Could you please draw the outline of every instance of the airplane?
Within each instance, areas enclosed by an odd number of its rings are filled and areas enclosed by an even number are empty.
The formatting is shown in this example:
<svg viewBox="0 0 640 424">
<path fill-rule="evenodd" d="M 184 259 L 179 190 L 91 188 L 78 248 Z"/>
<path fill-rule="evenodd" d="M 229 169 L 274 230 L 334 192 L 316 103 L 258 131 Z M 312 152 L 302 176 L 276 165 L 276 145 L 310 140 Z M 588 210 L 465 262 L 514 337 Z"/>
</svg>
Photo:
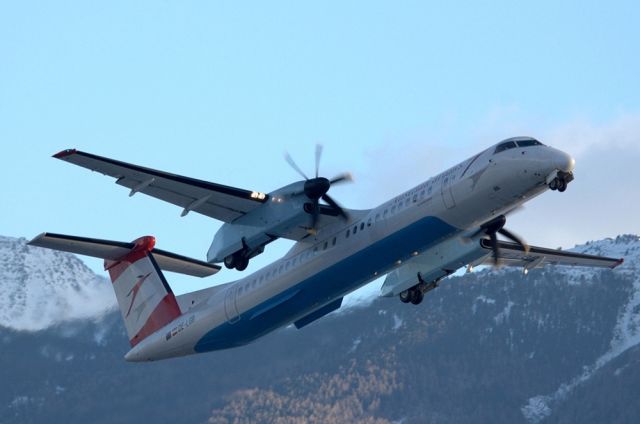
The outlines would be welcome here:
<svg viewBox="0 0 640 424">
<path fill-rule="evenodd" d="M 321 147 L 316 148 L 316 176 L 309 179 L 288 155 L 286 159 L 304 179 L 267 194 L 220 185 L 134 165 L 72 149 L 64 150 L 53 157 L 117 178 L 115 182 L 130 189 L 130 196 L 140 192 L 183 207 L 182 216 L 193 211 L 224 221 L 207 254 L 207 261 L 200 261 L 155 248 L 155 238 L 147 235 L 129 243 L 49 233 L 38 235 L 30 244 L 104 259 L 132 347 L 124 358 L 128 361 L 150 361 L 242 346 L 292 322 L 298 330 L 340 308 L 345 295 L 386 274 L 380 296 L 397 297 L 404 303 L 419 305 L 427 292 L 436 288 L 442 279 L 467 266 L 468 271 L 479 265 L 520 266 L 525 273 L 546 264 L 614 268 L 624 260 L 527 245 L 523 240 L 505 228 L 506 216 L 546 190 L 564 192 L 573 178 L 575 162 L 571 156 L 530 137 L 514 137 L 502 141 L 380 205 L 368 210 L 345 210 L 327 193 L 332 185 L 350 180 L 348 173 L 330 180 L 318 175 Z M 227 283 L 176 296 L 161 270 L 202 277 L 216 274 L 224 261 L 229 268 L 244 269 L 248 259 L 262 252 L 266 244 L 281 236 L 298 241 L 283 257 L 253 273 Z"/>
</svg>

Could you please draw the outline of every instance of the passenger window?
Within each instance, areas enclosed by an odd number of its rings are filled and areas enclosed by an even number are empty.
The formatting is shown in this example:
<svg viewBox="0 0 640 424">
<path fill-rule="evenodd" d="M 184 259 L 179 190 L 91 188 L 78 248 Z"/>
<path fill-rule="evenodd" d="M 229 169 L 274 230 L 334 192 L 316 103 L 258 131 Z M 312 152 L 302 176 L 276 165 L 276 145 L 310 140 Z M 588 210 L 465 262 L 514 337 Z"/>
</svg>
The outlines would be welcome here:
<svg viewBox="0 0 640 424">
<path fill-rule="evenodd" d="M 387 216 L 388 212 L 388 211 L 389 210 L 385 209 L 383 214 L 385 218 Z"/>
<path fill-rule="evenodd" d="M 363 230 L 365 225 L 364 222 L 360 224 L 360 230 Z"/>
<path fill-rule="evenodd" d="M 354 236 L 357 232 L 357 226 L 358 225 L 354 226 L 353 231 Z"/>
<path fill-rule="evenodd" d="M 367 226 L 370 227 L 371 227 L 372 223 L 372 219 L 370 217 L 367 223 Z"/>
<path fill-rule="evenodd" d="M 326 250 L 328 246 L 328 241 L 325 241 L 323 248 L 323 250 Z"/>
<path fill-rule="evenodd" d="M 346 234 L 346 238 L 349 238 L 350 233 L 350 229 L 347 229 Z"/>
<path fill-rule="evenodd" d="M 338 238 L 334 237 L 332 242 L 332 246 L 335 246 L 337 241 L 337 239 Z"/>
</svg>

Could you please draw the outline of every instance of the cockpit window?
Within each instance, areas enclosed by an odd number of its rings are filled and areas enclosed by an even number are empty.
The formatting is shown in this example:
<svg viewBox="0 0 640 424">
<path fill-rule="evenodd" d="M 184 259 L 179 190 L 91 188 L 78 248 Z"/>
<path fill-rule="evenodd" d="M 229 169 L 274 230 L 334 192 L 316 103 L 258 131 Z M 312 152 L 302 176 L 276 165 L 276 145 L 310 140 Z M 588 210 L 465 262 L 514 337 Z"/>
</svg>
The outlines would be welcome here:
<svg viewBox="0 0 640 424">
<path fill-rule="evenodd" d="M 543 145 L 542 143 L 534 139 L 529 139 L 525 140 L 521 140 L 517 141 L 517 143 L 519 147 L 523 147 L 538 146 Z"/>
<path fill-rule="evenodd" d="M 496 154 L 509 149 L 515 148 L 517 147 L 515 142 L 513 141 L 510 141 L 499 144 L 494 151 L 494 154 Z"/>
</svg>

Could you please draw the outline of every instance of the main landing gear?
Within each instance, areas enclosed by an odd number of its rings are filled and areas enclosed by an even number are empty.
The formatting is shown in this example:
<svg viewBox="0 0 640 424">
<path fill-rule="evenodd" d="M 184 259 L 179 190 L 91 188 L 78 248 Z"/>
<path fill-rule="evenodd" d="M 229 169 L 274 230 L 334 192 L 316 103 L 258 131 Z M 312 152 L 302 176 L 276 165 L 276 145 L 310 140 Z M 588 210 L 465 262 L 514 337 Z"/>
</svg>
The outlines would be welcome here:
<svg viewBox="0 0 640 424">
<path fill-rule="evenodd" d="M 224 258 L 224 264 L 226 268 L 231 269 L 237 269 L 238 271 L 242 271 L 246 269 L 249 263 L 249 258 L 245 249 L 243 249 L 235 253 Z"/>
<path fill-rule="evenodd" d="M 571 172 L 567 172 L 559 171 L 556 177 L 551 180 L 548 184 L 550 189 L 554 191 L 557 190 L 560 192 L 564 192 L 569 184 L 574 178 L 573 174 Z"/>
<path fill-rule="evenodd" d="M 418 280 L 418 284 L 400 293 L 399 296 L 400 300 L 404 303 L 411 303 L 415 305 L 419 304 L 423 301 L 425 293 L 438 287 L 439 279 L 428 283 L 423 280 L 421 273 L 417 273 Z"/>
</svg>

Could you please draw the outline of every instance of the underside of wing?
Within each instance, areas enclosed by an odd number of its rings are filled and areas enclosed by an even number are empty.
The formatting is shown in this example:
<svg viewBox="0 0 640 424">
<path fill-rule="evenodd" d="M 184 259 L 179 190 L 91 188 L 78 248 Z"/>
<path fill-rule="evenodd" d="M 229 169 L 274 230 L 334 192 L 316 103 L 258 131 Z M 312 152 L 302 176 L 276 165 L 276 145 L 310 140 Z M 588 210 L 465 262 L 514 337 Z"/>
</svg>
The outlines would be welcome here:
<svg viewBox="0 0 640 424">
<path fill-rule="evenodd" d="M 521 245 L 515 243 L 503 241 L 498 241 L 499 255 L 498 257 L 501 265 L 522 267 L 527 270 L 544 266 L 546 264 L 590 267 L 613 268 L 623 263 L 623 259 L 619 258 L 613 258 L 583 254 L 567 251 L 531 246 L 527 253 Z M 490 254 L 492 249 L 490 241 L 482 238 L 481 243 L 482 248 L 486 249 L 488 255 L 482 263 L 487 264 L 493 263 Z"/>
<path fill-rule="evenodd" d="M 268 195 L 258 192 L 241 189 L 169 173 L 139 166 L 79 151 L 70 148 L 53 156 L 64 161 L 116 178 L 116 183 L 130 189 L 130 196 L 139 192 L 165 201 L 183 208 L 182 217 L 191 211 L 199 213 L 224 222 L 231 222 L 263 204 L 268 200 Z"/>
</svg>

